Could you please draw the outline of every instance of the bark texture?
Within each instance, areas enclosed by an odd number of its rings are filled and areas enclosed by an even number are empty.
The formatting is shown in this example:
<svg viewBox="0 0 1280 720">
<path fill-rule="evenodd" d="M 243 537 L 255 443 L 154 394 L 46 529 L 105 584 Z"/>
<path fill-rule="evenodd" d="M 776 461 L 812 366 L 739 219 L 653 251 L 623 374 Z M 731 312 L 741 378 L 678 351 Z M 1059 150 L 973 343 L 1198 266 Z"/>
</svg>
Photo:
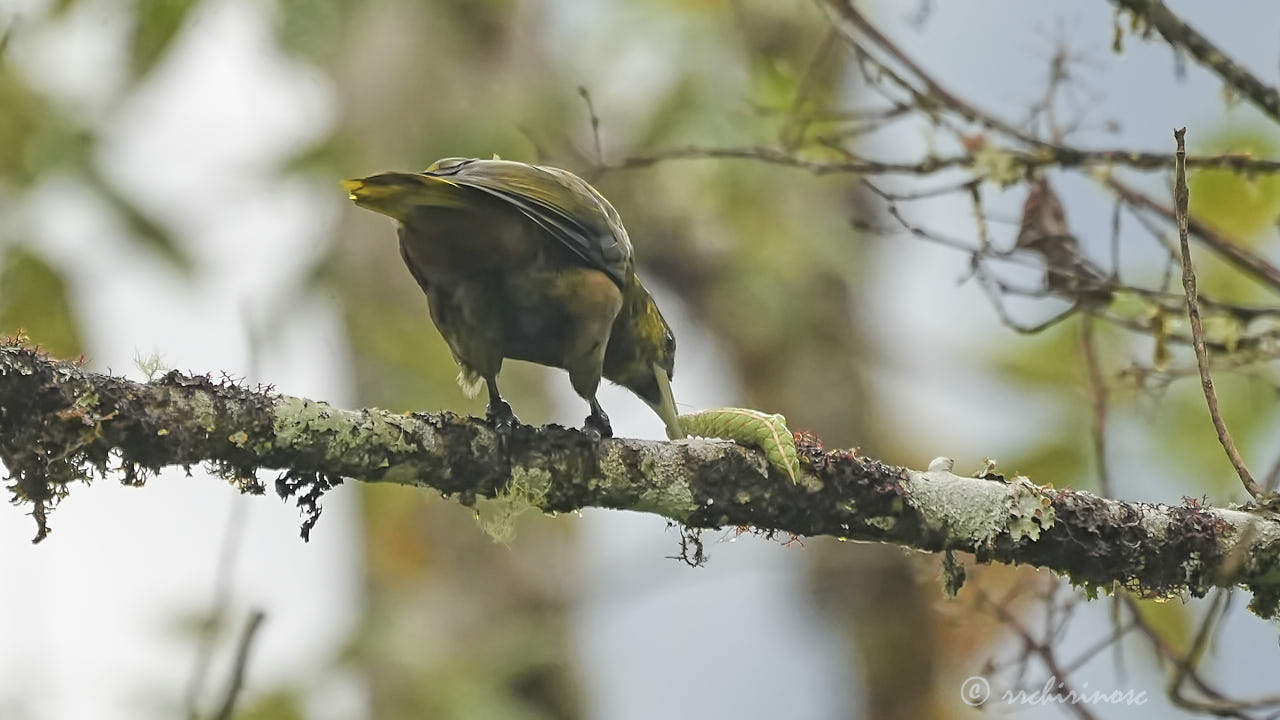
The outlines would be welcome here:
<svg viewBox="0 0 1280 720">
<path fill-rule="evenodd" d="M 90 372 L 74 364 L 50 360 L 27 346 L 0 345 L 0 451 L 15 502 L 31 506 L 41 540 L 48 532 L 47 512 L 82 480 L 111 475 L 138 484 L 164 467 L 205 464 L 247 492 L 264 492 L 258 471 L 277 470 L 276 490 L 283 498 L 296 497 L 306 513 L 304 537 L 318 518 L 322 493 L 345 478 L 428 487 L 469 506 L 492 501 L 554 513 L 596 507 L 655 513 L 691 529 L 743 526 L 764 531 L 889 543 L 930 552 L 965 551 L 981 562 L 1025 563 L 1055 571 L 1092 590 L 1119 585 L 1150 596 L 1202 595 L 1213 586 L 1243 586 L 1254 593 L 1254 611 L 1274 618 L 1280 598 L 1280 520 L 1274 511 L 1252 507 L 1222 510 L 1188 500 L 1177 506 L 1113 500 L 1078 491 L 1039 486 L 1022 477 L 1007 479 L 990 471 L 978 478 L 957 476 L 943 457 L 921 471 L 892 466 L 842 450 L 825 451 L 811 434 L 797 435 L 804 473 L 798 484 L 772 470 L 760 454 L 726 441 L 697 439 L 669 443 L 614 438 L 598 443 L 571 429 L 519 427 L 503 438 L 481 420 L 444 413 L 398 415 L 377 409 L 345 410 L 320 402 L 174 372 L 146 383 Z"/>
</svg>

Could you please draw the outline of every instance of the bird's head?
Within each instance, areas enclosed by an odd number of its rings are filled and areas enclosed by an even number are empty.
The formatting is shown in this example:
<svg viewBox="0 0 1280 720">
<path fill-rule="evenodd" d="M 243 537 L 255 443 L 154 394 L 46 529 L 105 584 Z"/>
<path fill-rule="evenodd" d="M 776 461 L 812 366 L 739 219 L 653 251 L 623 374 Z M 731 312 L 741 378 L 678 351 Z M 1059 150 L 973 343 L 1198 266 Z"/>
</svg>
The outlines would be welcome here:
<svg viewBox="0 0 1280 720">
<path fill-rule="evenodd" d="M 675 354 L 675 338 L 651 296 L 638 279 L 634 276 L 624 293 L 624 304 L 614 323 L 604 362 L 604 378 L 629 389 L 647 403 L 663 421 L 669 438 L 674 439 L 686 437 L 680 428 L 670 382 L 673 375 Z"/>
</svg>

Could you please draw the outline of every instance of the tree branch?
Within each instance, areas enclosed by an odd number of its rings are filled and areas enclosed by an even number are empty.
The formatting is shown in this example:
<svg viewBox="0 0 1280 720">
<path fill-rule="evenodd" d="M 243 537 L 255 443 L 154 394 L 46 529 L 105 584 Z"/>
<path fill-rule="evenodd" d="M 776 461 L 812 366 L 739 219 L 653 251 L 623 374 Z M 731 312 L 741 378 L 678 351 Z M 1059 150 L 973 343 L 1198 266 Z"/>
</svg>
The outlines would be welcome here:
<svg viewBox="0 0 1280 720">
<path fill-rule="evenodd" d="M 1235 240 L 1193 217 L 1187 216 L 1186 221 L 1188 232 L 1225 260 L 1275 290 L 1280 290 L 1280 268 Z M 1178 223 L 1176 210 L 1112 176 L 1108 175 L 1104 181 L 1123 201 L 1134 207 L 1151 211 L 1174 223 Z"/>
<path fill-rule="evenodd" d="M 929 552 L 959 550 L 973 553 L 979 562 L 1024 563 L 1050 569 L 1088 587 L 1111 588 L 1115 582 L 1148 595 L 1204 594 L 1213 586 L 1245 586 L 1254 593 L 1254 610 L 1270 618 L 1280 606 L 1280 522 L 1273 513 L 1209 508 L 1189 500 L 1178 506 L 1123 502 L 1081 492 L 1039 487 L 1022 477 L 1007 481 L 989 472 L 977 479 L 956 476 L 942 458 L 924 472 L 892 466 L 845 451 L 824 451 L 809 434 L 798 434 L 806 472 L 796 485 L 772 469 L 761 455 L 726 441 L 694 439 L 672 443 L 617 439 L 596 443 L 579 432 L 556 427 L 516 427 L 504 446 L 487 423 L 449 413 L 399 415 L 377 409 L 343 410 L 324 403 L 173 372 L 147 384 L 91 372 L 74 364 L 50 360 L 31 349 L 11 343 L 0 345 L 0 456 L 8 470 L 15 501 L 32 505 L 41 538 L 47 533 L 46 512 L 78 482 L 122 471 L 124 482 L 138 483 L 163 467 L 204 463 L 250 492 L 262 492 L 258 470 L 279 470 L 276 490 L 286 498 L 298 494 L 313 523 L 322 493 L 343 477 L 432 488 L 469 506 L 485 498 L 518 496 L 545 513 L 600 507 L 654 513 L 691 528 L 746 527 L 802 535 L 891 543 Z"/>
<path fill-rule="evenodd" d="M 1227 87 L 1241 94 L 1274 120 L 1280 122 L 1280 91 L 1264 82 L 1230 57 L 1194 28 L 1186 23 L 1159 0 L 1112 0 L 1116 5 L 1129 11 L 1146 25 L 1156 30 L 1171 47 L 1185 50 L 1199 63 L 1216 73 Z"/>
<path fill-rule="evenodd" d="M 859 157 L 847 150 L 841 149 L 844 160 L 825 160 L 813 159 L 787 150 L 765 146 L 685 146 L 644 154 L 632 155 L 616 162 L 603 164 L 589 170 L 597 175 L 610 171 L 647 168 L 671 160 L 738 159 L 790 167 L 817 175 L 840 174 L 869 175 L 910 175 L 925 176 L 953 169 L 978 169 L 978 156 L 970 154 L 930 156 L 916 162 L 879 161 Z M 1030 152 L 1001 148 L 998 153 L 1008 164 L 1009 170 L 1024 174 L 1039 168 L 1077 168 L 1121 166 L 1140 171 L 1167 170 L 1169 163 L 1168 153 L 1125 150 L 1091 150 L 1062 146 L 1046 146 Z M 1226 169 L 1249 173 L 1280 173 L 1280 161 L 1256 158 L 1242 153 L 1210 156 L 1188 156 L 1187 167 L 1201 169 Z"/>
</svg>

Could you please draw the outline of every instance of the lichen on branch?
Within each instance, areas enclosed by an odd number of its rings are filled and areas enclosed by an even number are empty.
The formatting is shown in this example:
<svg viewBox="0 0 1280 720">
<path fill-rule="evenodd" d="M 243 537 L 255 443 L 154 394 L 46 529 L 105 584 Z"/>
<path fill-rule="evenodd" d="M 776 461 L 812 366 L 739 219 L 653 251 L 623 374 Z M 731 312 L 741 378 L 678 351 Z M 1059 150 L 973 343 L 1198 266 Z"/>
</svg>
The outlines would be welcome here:
<svg viewBox="0 0 1280 720">
<path fill-rule="evenodd" d="M 54 361 L 16 342 L 0 343 L 0 453 L 15 503 L 32 509 L 39 540 L 49 532 L 48 511 L 82 482 L 112 476 L 137 485 L 166 467 L 204 464 L 246 492 L 263 493 L 260 472 L 275 471 L 277 493 L 297 499 L 305 514 L 304 536 L 316 522 L 323 493 L 344 478 L 430 488 L 465 505 L 518 494 L 529 505 L 549 514 L 596 507 L 653 513 L 693 530 L 725 527 L 896 544 L 927 552 L 968 551 L 980 562 L 1029 564 L 1056 572 L 1091 590 L 1123 587 L 1148 596 L 1202 595 L 1214 586 L 1243 586 L 1254 593 L 1254 611 L 1273 618 L 1280 603 L 1280 520 L 1268 509 L 1214 509 L 1189 500 L 1178 506 L 1117 501 L 1078 491 L 1040 486 L 1021 476 L 1006 480 L 989 467 L 978 477 L 957 476 L 943 458 L 921 471 L 892 466 L 845 450 L 825 450 L 813 434 L 796 433 L 802 476 L 794 483 L 759 453 L 727 441 L 699 439 L 666 442 L 614 439 L 598 442 L 573 429 L 517 426 L 503 440 L 486 422 L 445 412 L 400 414 L 375 409 L 349 410 L 231 382 L 173 372 L 147 383 L 91 372 L 76 363 Z"/>
</svg>

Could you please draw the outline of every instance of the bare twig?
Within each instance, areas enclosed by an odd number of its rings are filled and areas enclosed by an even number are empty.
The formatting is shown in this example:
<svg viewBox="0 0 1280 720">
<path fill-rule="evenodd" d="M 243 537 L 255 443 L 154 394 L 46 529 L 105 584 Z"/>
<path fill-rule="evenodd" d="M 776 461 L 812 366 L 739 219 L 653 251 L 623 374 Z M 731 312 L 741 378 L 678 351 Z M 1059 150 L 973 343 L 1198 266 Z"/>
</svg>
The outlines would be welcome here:
<svg viewBox="0 0 1280 720">
<path fill-rule="evenodd" d="M 1246 98 L 1276 121 L 1280 122 L 1280 91 L 1266 84 L 1244 67 L 1230 58 L 1226 53 L 1171 11 L 1159 0 L 1112 0 L 1119 6 L 1128 10 L 1158 32 L 1171 47 L 1185 51 L 1198 62 L 1215 72 L 1228 87 Z"/>
<path fill-rule="evenodd" d="M 1266 696 L 1250 699 L 1228 700 L 1225 694 L 1200 675 L 1194 664 L 1190 663 L 1189 656 L 1173 646 L 1144 618 L 1137 601 L 1128 592 L 1119 596 L 1129 609 L 1136 627 L 1148 640 L 1160 659 L 1169 661 L 1183 677 L 1179 685 L 1188 680 L 1202 693 L 1206 696 L 1207 700 L 1196 700 L 1185 697 L 1180 687 L 1176 687 L 1171 683 L 1167 689 L 1175 703 L 1185 708 L 1197 706 L 1200 710 L 1224 717 L 1241 718 L 1247 720 L 1251 717 L 1246 711 L 1273 708 L 1280 704 L 1280 696 Z"/>
<path fill-rule="evenodd" d="M 1024 657 L 1036 656 L 1049 671 L 1052 679 L 1061 695 L 1065 697 L 1078 694 L 1068 683 L 1069 672 L 1064 671 L 1053 650 L 1053 637 L 1047 637 L 1042 641 L 1037 639 L 1013 612 L 1003 603 L 994 601 L 979 587 L 977 591 L 980 605 L 986 608 L 1022 640 Z M 1091 720 L 1096 717 L 1080 702 L 1064 702 L 1062 707 L 1082 720 Z"/>
<path fill-rule="evenodd" d="M 251 613 L 247 621 L 239 642 L 227 690 L 217 712 L 212 716 L 214 720 L 230 720 L 243 685 L 244 676 L 253 642 L 260 627 L 265 618 L 265 614 L 260 610 L 255 609 Z"/>
<path fill-rule="evenodd" d="M 809 123 L 802 111 L 811 94 L 819 66 L 829 53 L 835 41 L 835 29 L 828 28 L 806 64 L 797 85 L 786 121 L 779 132 L 779 143 L 785 148 L 793 148 L 800 144 L 807 130 Z"/>
<path fill-rule="evenodd" d="M 1092 434 L 1099 485 L 1102 493 L 1109 496 L 1114 493 L 1108 468 L 1106 434 L 1108 411 L 1108 389 L 1096 346 L 1093 317 L 1087 314 L 1082 317 L 1080 328 L 1081 347 L 1087 371 L 1087 382 L 1093 418 L 1092 427 Z"/>
<path fill-rule="evenodd" d="M 1189 233 L 1193 235 L 1216 253 L 1273 289 L 1280 290 L 1280 269 L 1252 251 L 1200 221 L 1184 213 L 1183 221 Z M 1106 180 L 1106 184 L 1131 206 L 1147 209 L 1174 222 L 1178 222 L 1175 209 L 1161 203 L 1150 196 L 1110 176 Z M 1183 167 L 1190 167 L 1189 161 Z"/>
<path fill-rule="evenodd" d="M 868 38 L 919 79 L 932 99 L 950 108 L 966 120 L 996 131 L 1033 146 L 1044 146 L 1043 142 L 995 116 L 979 109 L 945 88 L 861 14 L 849 0 L 818 0 L 835 27 L 851 44 L 857 44 L 859 34 Z"/>
<path fill-rule="evenodd" d="M 1189 192 L 1186 181 L 1185 154 L 1185 127 L 1174 131 L 1176 143 L 1175 186 L 1174 194 L 1183 269 L 1182 277 L 1194 348 L 1205 398 L 1218 438 L 1247 492 L 1256 499 L 1264 494 L 1260 486 L 1254 481 L 1229 433 L 1221 414 L 1216 393 L 1210 372 L 1208 353 L 1205 345 L 1204 332 L 1197 301 L 1196 281 L 1188 240 L 1188 212 Z"/>
<path fill-rule="evenodd" d="M 242 534 L 247 506 L 243 498 L 236 498 L 233 503 L 224 533 L 209 612 L 208 626 L 204 627 L 197 642 L 196 657 L 185 695 L 186 712 L 189 720 L 195 720 L 199 716 L 198 705 L 207 677 L 218 628 L 225 622 L 230 601 L 236 556 Z"/>
<path fill-rule="evenodd" d="M 588 113 L 592 131 L 595 156 L 594 161 L 598 166 L 603 167 L 605 163 L 600 135 L 600 120 L 595 110 L 593 102 L 589 91 L 585 86 L 579 86 L 578 93 L 584 100 Z"/>
<path fill-rule="evenodd" d="M 591 169 L 598 173 L 615 170 L 646 168 L 666 161 L 709 159 L 741 159 L 791 167 L 817 175 L 840 174 L 869 175 L 930 175 L 950 169 L 973 169 L 977 162 L 974 155 L 966 154 L 927 157 L 916 162 L 879 161 L 860 157 L 844 148 L 825 147 L 843 154 L 844 160 L 826 161 L 802 156 L 784 149 L 765 146 L 728 146 L 722 147 L 692 145 L 626 157 Z M 1041 168 L 1064 167 L 1124 166 L 1134 170 L 1151 171 L 1167 169 L 1168 154 L 1122 150 L 1084 150 L 1065 146 L 1031 152 L 1000 150 L 1012 170 L 1025 173 Z M 1230 154 L 1211 156 L 1194 156 L 1187 158 L 1187 167 L 1229 169 L 1244 172 L 1280 172 L 1280 161 L 1262 160 L 1245 155 Z"/>
</svg>

